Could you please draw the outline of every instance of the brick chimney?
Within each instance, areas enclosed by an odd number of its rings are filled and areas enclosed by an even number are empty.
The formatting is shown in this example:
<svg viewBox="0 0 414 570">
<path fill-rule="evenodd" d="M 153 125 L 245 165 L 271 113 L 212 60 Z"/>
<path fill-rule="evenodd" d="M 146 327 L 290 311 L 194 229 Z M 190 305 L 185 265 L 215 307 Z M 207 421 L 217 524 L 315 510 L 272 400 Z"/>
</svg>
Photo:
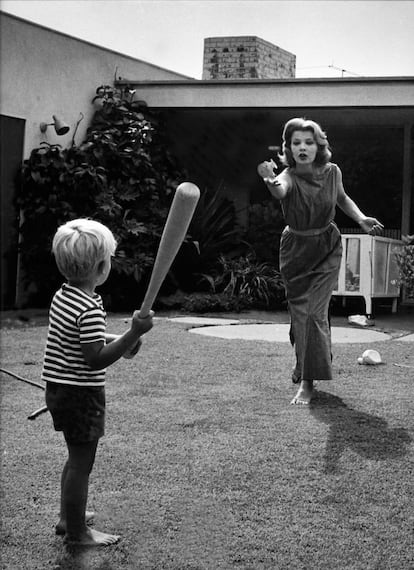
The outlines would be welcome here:
<svg viewBox="0 0 414 570">
<path fill-rule="evenodd" d="M 296 56 L 289 52 L 271 43 L 254 36 L 236 36 L 234 37 L 217 37 L 205 38 L 204 43 L 203 80 L 216 79 L 249 79 L 253 78 L 264 79 L 294 78 L 296 69 Z"/>
</svg>

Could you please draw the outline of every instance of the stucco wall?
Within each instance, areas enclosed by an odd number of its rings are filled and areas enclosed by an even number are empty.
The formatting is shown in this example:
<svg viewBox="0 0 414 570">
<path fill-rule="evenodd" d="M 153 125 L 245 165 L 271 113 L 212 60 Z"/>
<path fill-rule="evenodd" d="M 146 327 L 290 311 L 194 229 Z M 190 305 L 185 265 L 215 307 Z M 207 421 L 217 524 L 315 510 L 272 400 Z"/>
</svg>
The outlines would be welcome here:
<svg viewBox="0 0 414 570">
<path fill-rule="evenodd" d="M 15 224 L 16 214 L 13 203 L 15 174 L 20 166 L 21 158 L 27 159 L 33 148 L 39 147 L 42 141 L 60 145 L 64 148 L 70 146 L 80 113 L 85 116 L 76 133 L 75 143 L 81 144 L 94 110 L 91 102 L 99 85 L 106 84 L 113 85 L 115 77 L 138 77 L 142 80 L 189 80 L 186 76 L 60 33 L 5 13 L 0 11 L 0 114 L 2 118 L 1 142 L 2 152 L 1 200 L 2 206 L 1 219 L 2 227 L 0 259 L 1 267 L 1 306 L 12 307 L 14 298 L 16 307 L 25 306 L 26 296 L 21 277 L 17 278 L 16 270 L 17 244 L 18 237 Z M 71 128 L 65 136 L 57 136 L 53 127 L 48 127 L 46 134 L 40 131 L 40 122 L 53 123 L 52 114 L 62 118 Z M 23 158 L 19 155 L 23 147 Z M 13 153 L 10 149 L 19 149 Z"/>
<path fill-rule="evenodd" d="M 60 33 L 7 14 L 3 12 L 0 16 L 0 43 L 1 65 L 0 100 L 0 114 L 26 120 L 24 148 L 24 159 L 28 156 L 33 148 L 38 146 L 42 140 L 67 146 L 71 143 L 74 128 L 81 112 L 86 116 L 79 127 L 76 137 L 77 144 L 81 141 L 93 112 L 91 101 L 95 94 L 96 87 L 102 84 L 113 84 L 114 79 L 132 77 L 142 80 L 158 80 L 189 79 L 182 75 Z M 51 123 L 53 114 L 61 117 L 72 127 L 68 134 L 58 137 L 51 126 L 44 135 L 39 128 L 41 122 Z"/>
</svg>

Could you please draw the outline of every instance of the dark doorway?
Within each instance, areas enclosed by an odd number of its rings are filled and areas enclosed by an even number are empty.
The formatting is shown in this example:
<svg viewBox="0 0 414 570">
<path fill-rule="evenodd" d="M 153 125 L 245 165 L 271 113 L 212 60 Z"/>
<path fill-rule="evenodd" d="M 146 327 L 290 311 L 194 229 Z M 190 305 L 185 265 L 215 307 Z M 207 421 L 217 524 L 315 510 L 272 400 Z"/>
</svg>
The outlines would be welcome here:
<svg viewBox="0 0 414 570">
<path fill-rule="evenodd" d="M 13 308 L 15 296 L 16 281 L 18 235 L 18 213 L 15 208 L 14 201 L 17 175 L 23 159 L 23 151 L 25 120 L 7 116 L 0 115 L 0 172 L 1 206 L 0 210 L 1 218 L 1 233 L 0 237 L 1 249 L 1 310 Z"/>
<path fill-rule="evenodd" d="M 188 171 L 189 178 L 202 188 L 223 188 L 229 198 L 236 200 L 237 209 L 269 199 L 269 193 L 257 174 L 256 167 L 260 161 L 271 158 L 277 161 L 277 153 L 280 148 L 284 123 L 292 117 L 303 116 L 317 120 L 326 131 L 333 151 L 332 161 L 339 165 L 343 173 L 345 190 L 364 212 L 381 220 L 386 228 L 385 237 L 399 238 L 401 232 L 404 138 L 404 125 L 403 116 L 388 116 L 386 110 L 373 110 L 365 108 L 351 109 L 333 109 L 311 108 L 306 111 L 302 108 L 231 109 L 200 108 L 164 110 L 162 113 L 171 151 Z M 360 231 L 358 225 L 339 210 L 336 220 L 341 229 Z"/>
</svg>

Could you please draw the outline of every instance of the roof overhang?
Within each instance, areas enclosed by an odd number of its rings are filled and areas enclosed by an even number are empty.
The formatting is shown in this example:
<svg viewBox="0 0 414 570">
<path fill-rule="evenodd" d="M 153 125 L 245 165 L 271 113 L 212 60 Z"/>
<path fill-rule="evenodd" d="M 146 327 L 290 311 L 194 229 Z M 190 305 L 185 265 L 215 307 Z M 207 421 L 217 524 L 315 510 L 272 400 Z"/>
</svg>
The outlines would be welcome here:
<svg viewBox="0 0 414 570">
<path fill-rule="evenodd" d="M 280 108 L 338 108 L 385 107 L 389 108 L 414 107 L 414 77 L 395 77 L 359 78 L 284 79 L 266 80 L 257 79 L 249 80 L 187 80 L 149 81 L 121 80 L 116 82 L 117 86 L 129 86 L 137 90 L 136 97 L 145 101 L 152 108 Z"/>
</svg>

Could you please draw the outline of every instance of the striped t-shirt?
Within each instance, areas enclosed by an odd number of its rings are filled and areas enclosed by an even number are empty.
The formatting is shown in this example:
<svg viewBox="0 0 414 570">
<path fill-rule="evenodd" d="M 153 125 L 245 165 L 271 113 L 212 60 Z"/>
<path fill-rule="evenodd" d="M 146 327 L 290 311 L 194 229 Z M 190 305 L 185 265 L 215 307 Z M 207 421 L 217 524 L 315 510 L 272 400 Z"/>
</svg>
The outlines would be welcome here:
<svg viewBox="0 0 414 570">
<path fill-rule="evenodd" d="M 106 314 L 104 310 L 101 297 L 97 294 L 92 297 L 76 287 L 65 284 L 54 294 L 49 313 L 49 326 L 43 366 L 42 377 L 44 381 L 77 386 L 103 386 L 105 382 L 105 369 L 93 370 L 86 362 L 83 356 L 81 345 L 87 343 L 105 341 L 106 321 Z"/>
</svg>

